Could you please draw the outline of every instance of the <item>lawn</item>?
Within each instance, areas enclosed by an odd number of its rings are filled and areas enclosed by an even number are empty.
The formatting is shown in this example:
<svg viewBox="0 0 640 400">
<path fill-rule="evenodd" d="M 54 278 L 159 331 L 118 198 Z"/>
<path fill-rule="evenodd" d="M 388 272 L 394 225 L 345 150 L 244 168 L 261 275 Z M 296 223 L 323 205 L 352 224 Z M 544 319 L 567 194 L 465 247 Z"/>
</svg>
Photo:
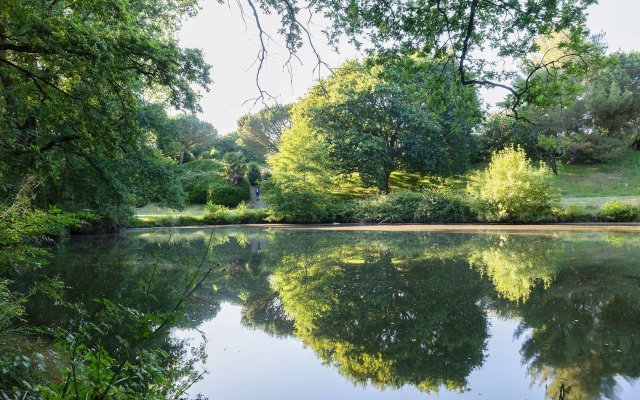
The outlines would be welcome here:
<svg viewBox="0 0 640 400">
<path fill-rule="evenodd" d="M 154 217 L 170 217 L 183 216 L 200 217 L 204 215 L 204 205 L 189 205 L 186 209 L 179 211 L 164 207 L 161 207 L 156 204 L 152 203 L 142 207 L 134 209 L 134 212 L 137 217 L 145 218 Z"/>
<path fill-rule="evenodd" d="M 619 158 L 603 164 L 585 165 L 563 165 L 558 176 L 554 178 L 554 184 L 563 198 L 602 198 L 623 197 L 630 201 L 635 197 L 640 196 L 640 151 L 628 151 Z"/>
</svg>

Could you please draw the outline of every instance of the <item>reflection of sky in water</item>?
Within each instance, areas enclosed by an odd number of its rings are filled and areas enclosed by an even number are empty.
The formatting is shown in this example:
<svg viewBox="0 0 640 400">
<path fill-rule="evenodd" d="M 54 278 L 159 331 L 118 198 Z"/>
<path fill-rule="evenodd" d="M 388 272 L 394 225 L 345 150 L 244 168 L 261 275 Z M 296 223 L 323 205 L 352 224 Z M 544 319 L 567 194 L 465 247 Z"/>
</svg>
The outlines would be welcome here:
<svg viewBox="0 0 640 400">
<path fill-rule="evenodd" d="M 468 392 L 462 394 L 442 390 L 438 393 L 423 393 L 412 387 L 405 387 L 400 390 L 381 390 L 371 386 L 355 385 L 340 375 L 334 367 L 322 365 L 312 350 L 304 347 L 297 338 L 276 338 L 260 330 L 252 330 L 241 325 L 241 307 L 225 303 L 215 318 L 202 324 L 199 328 L 205 335 L 208 341 L 206 349 L 208 356 L 206 368 L 209 373 L 189 391 L 193 394 L 200 393 L 212 399 L 360 399 L 422 399 L 430 397 L 442 399 L 544 399 L 544 388 L 537 385 L 530 387 L 530 380 L 526 372 L 526 367 L 522 366 L 519 352 L 526 335 L 514 340 L 513 333 L 517 329 L 518 321 L 489 316 L 491 327 L 491 335 L 487 344 L 487 358 L 481 369 L 473 371 L 469 377 Z M 192 337 L 194 332 L 182 330 L 174 333 L 181 338 Z"/>
</svg>

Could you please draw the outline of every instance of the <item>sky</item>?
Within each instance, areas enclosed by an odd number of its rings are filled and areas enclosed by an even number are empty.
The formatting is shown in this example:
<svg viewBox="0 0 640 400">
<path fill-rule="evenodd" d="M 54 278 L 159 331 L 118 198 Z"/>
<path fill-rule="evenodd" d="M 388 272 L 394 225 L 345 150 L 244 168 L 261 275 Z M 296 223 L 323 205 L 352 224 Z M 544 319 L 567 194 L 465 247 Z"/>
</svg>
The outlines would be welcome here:
<svg viewBox="0 0 640 400">
<path fill-rule="evenodd" d="M 256 85 L 257 55 L 260 48 L 257 28 L 249 13 L 244 20 L 236 2 L 221 4 L 214 0 L 201 0 L 201 11 L 196 17 L 185 21 L 179 35 L 181 46 L 198 48 L 203 51 L 206 62 L 212 66 L 211 73 L 213 81 L 208 92 L 202 91 L 200 118 L 212 123 L 221 135 L 235 130 L 238 118 L 249 112 L 256 112 L 264 106 L 261 101 L 255 101 L 259 93 Z M 300 61 L 295 60 L 289 64 L 290 71 L 285 66 L 289 55 L 278 32 L 279 21 L 276 15 L 263 15 L 260 20 L 264 30 L 271 33 L 271 37 L 266 39 L 269 52 L 260 76 L 260 84 L 280 103 L 289 103 L 304 95 L 320 75 L 325 76 L 329 73 L 326 68 L 318 69 L 315 55 L 308 45 L 299 52 Z M 592 33 L 604 33 L 610 50 L 640 50 L 640 25 L 637 18 L 640 13 L 640 0 L 602 0 L 589 9 L 588 26 Z M 322 20 L 317 20 L 312 30 L 313 41 L 323 61 L 335 68 L 348 59 L 360 56 L 356 49 L 347 43 L 341 43 L 338 53 L 327 45 L 321 33 Z M 499 100 L 505 94 L 498 90 L 481 92 L 488 102 Z"/>
</svg>

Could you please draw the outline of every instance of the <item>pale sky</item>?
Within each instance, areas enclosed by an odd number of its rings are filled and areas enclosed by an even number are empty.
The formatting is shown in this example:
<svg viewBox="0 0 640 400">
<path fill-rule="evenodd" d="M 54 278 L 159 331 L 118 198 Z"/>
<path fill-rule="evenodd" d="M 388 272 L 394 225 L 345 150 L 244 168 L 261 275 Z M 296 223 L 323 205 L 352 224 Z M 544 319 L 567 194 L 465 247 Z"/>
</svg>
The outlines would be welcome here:
<svg viewBox="0 0 640 400">
<path fill-rule="evenodd" d="M 220 4 L 214 0 L 201 0 L 202 9 L 198 16 L 185 22 L 179 36 L 182 46 L 202 49 L 207 63 L 211 65 L 213 82 L 209 92 L 203 92 L 200 103 L 204 112 L 199 117 L 213 124 L 222 135 L 236 129 L 236 120 L 248 112 L 255 112 L 263 107 L 262 103 L 255 104 L 252 100 L 258 96 L 255 80 L 257 67 L 256 58 L 259 48 L 258 34 L 254 21 L 247 16 L 246 26 L 236 3 Z M 277 32 L 279 25 L 278 16 L 261 16 L 261 22 L 265 30 L 273 35 L 268 44 L 269 54 L 261 76 L 261 85 L 277 98 L 280 103 L 292 102 L 304 94 L 317 78 L 316 59 L 308 45 L 298 53 L 303 65 L 298 61 L 292 61 L 292 73 L 288 72 L 284 65 L 289 54 Z M 592 33 L 604 32 L 610 50 L 640 50 L 640 25 L 637 18 L 640 13 L 640 0 L 601 0 L 598 5 L 593 6 L 589 11 L 588 25 Z M 353 47 L 345 43 L 341 44 L 339 54 L 327 46 L 318 26 L 314 36 L 314 43 L 323 60 L 333 67 L 337 67 L 345 61 L 358 55 Z M 500 99 L 504 93 L 497 91 L 485 94 L 488 101 Z M 321 69 L 320 73 L 325 76 L 328 71 Z"/>
</svg>

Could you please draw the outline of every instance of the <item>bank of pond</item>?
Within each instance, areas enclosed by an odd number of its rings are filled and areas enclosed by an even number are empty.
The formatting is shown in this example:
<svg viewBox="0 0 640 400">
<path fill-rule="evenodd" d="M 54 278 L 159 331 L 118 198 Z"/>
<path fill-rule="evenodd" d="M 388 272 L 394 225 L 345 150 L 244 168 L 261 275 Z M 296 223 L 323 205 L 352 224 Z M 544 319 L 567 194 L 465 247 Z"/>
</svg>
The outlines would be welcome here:
<svg viewBox="0 0 640 400">
<path fill-rule="evenodd" d="M 4 357 L 21 361 L 3 375 L 0 387 L 5 398 L 59 398 L 107 394 L 106 398 L 197 396 L 222 399 L 329 398 L 424 398 L 428 392 L 445 399 L 505 398 L 601 399 L 638 399 L 640 392 L 635 382 L 640 375 L 640 236 L 636 232 L 570 231 L 541 230 L 456 232 L 290 229 L 267 227 L 221 227 L 133 230 L 112 234 L 62 238 L 49 267 L 13 276 L 13 289 L 45 287 L 53 278 L 63 290 L 34 290 L 24 305 L 25 309 L 24 329 L 2 343 Z"/>
</svg>

